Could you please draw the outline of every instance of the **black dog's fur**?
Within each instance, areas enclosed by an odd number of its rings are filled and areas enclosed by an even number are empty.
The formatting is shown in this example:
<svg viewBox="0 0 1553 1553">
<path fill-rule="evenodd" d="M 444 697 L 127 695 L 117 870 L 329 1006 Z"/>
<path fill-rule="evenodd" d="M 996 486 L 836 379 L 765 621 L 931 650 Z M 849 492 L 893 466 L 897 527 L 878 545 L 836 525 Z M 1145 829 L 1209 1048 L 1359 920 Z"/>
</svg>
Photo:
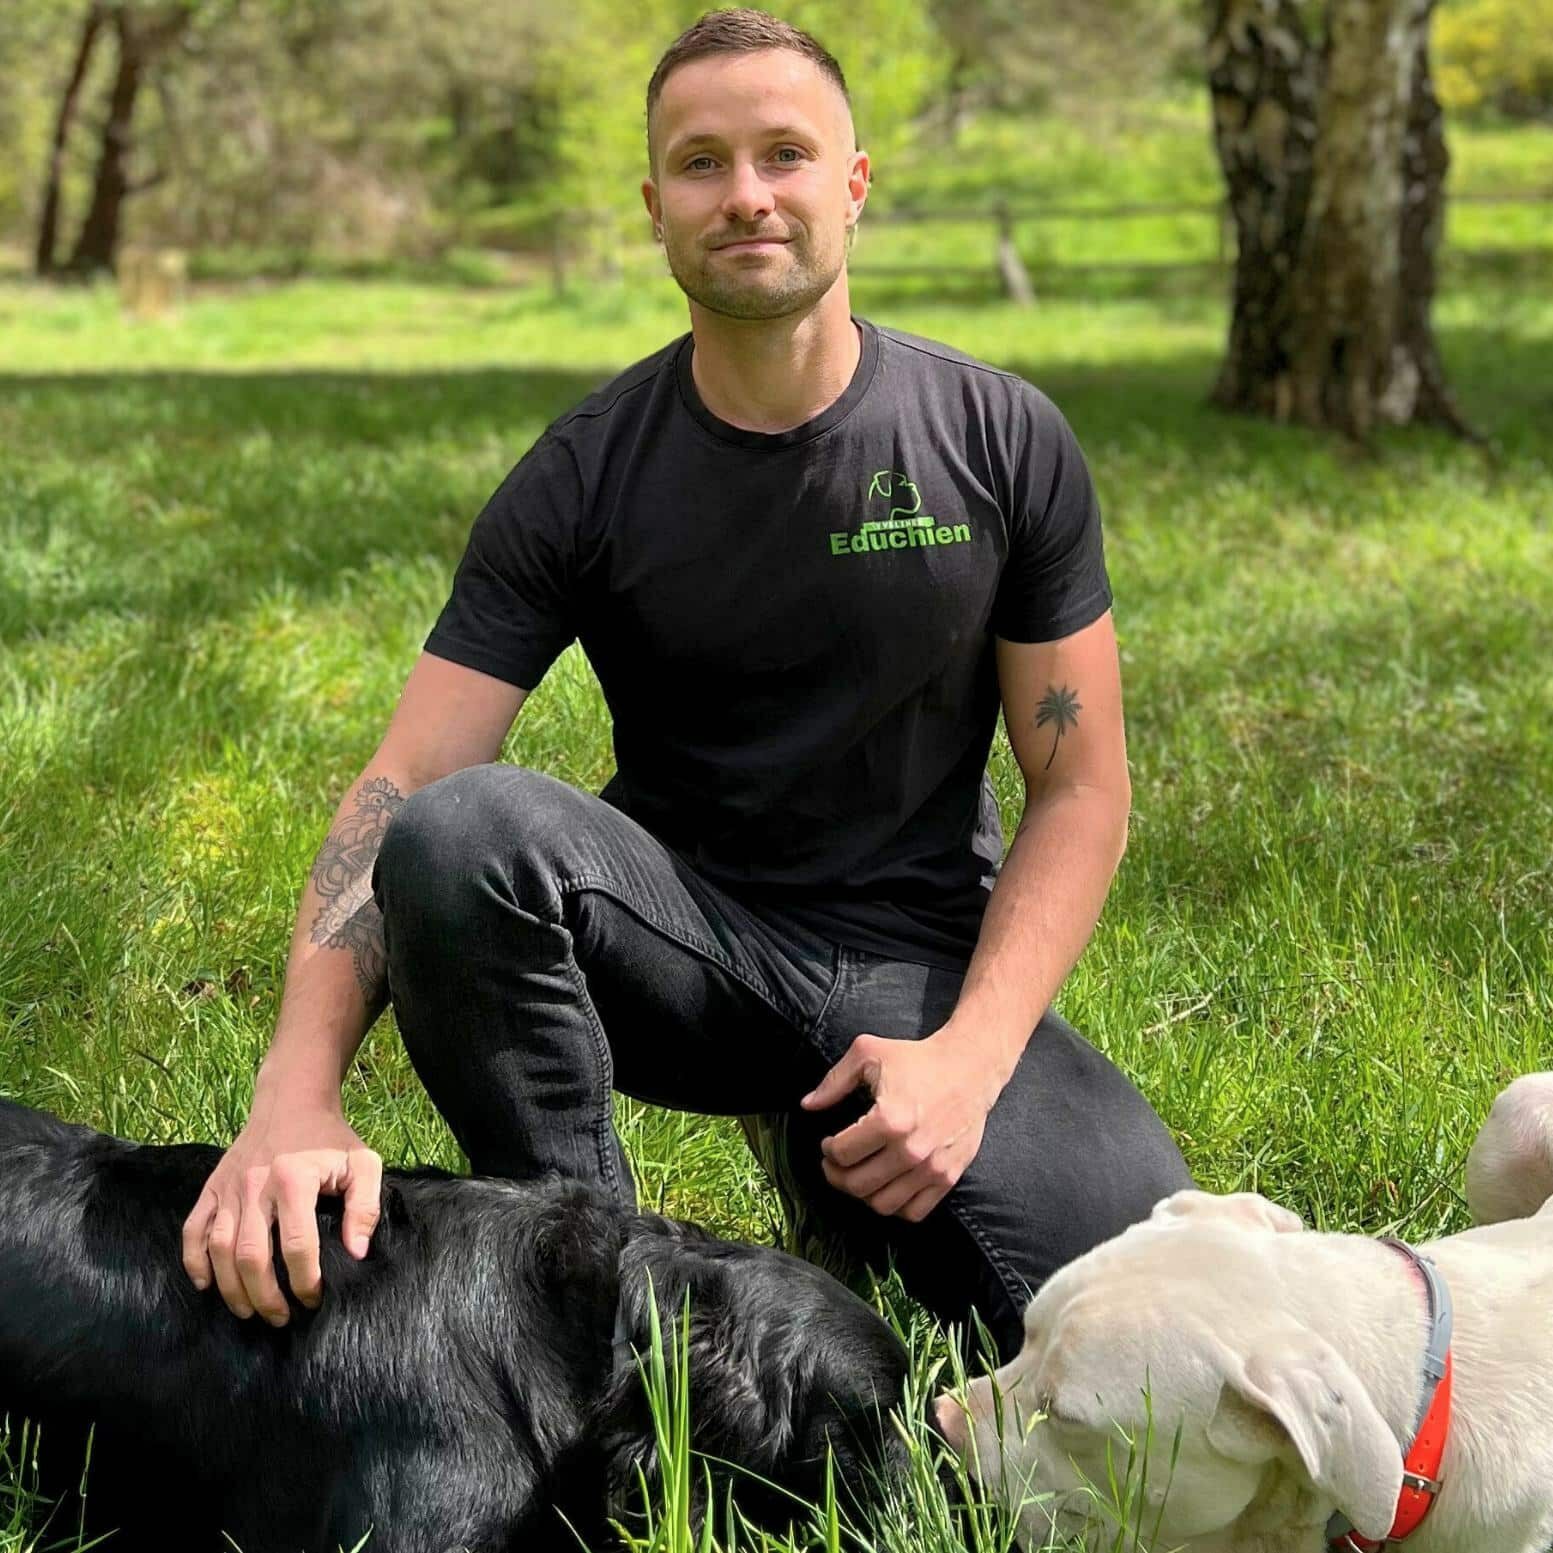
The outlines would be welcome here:
<svg viewBox="0 0 1553 1553">
<path fill-rule="evenodd" d="M 822 1496 L 828 1443 L 838 1485 L 858 1489 L 905 1458 L 887 1412 L 901 1400 L 909 1360 L 889 1325 L 828 1275 L 778 1251 L 723 1242 L 692 1226 L 621 1209 L 582 1184 L 461 1179 L 434 1170 L 386 1171 L 380 1224 L 361 1263 L 340 1246 L 340 1202 L 325 1198 L 318 1213 L 326 1294 L 316 1312 L 293 1302 L 286 1328 L 233 1318 L 214 1291 L 196 1292 L 180 1265 L 180 1227 L 220 1154 L 213 1146 L 136 1146 L 0 1099 L 0 1413 L 41 1422 L 39 1466 L 60 1485 L 76 1482 L 87 1423 L 97 1425 L 85 1494 L 88 1526 L 120 1528 L 108 1550 L 224 1547 L 223 1530 L 247 1553 L 337 1553 L 372 1532 L 366 1553 L 578 1549 L 563 1514 L 592 1548 L 608 1542 L 608 1518 L 633 1503 L 639 1467 L 652 1482 L 657 1463 L 645 1390 L 633 1362 L 616 1363 L 617 1304 L 636 1349 L 649 1347 L 649 1274 L 666 1336 L 689 1290 L 692 1443 L 809 1500 Z M 734 1473 L 737 1503 L 755 1519 L 780 1526 L 793 1514 L 793 1502 Z M 75 1527 L 80 1505 L 63 1505 L 49 1536 Z"/>
</svg>

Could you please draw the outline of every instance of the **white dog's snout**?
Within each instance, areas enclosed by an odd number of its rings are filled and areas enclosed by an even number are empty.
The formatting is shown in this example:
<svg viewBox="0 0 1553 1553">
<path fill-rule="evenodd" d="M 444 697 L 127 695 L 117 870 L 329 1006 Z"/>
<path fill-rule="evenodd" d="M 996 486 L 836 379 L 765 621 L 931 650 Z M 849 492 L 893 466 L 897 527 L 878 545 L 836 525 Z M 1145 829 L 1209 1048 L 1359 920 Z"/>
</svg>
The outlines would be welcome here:
<svg viewBox="0 0 1553 1553">
<path fill-rule="evenodd" d="M 961 1453 L 965 1448 L 968 1431 L 968 1422 L 965 1410 L 951 1394 L 946 1393 L 939 1396 L 934 1405 L 935 1418 L 939 1429 L 953 1449 Z"/>
</svg>

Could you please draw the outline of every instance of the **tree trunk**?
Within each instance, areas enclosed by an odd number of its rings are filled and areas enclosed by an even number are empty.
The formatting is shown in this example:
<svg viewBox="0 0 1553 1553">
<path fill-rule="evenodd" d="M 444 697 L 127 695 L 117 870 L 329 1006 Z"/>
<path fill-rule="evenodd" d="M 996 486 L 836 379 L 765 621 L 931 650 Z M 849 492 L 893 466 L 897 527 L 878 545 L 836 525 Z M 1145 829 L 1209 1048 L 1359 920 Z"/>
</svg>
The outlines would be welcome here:
<svg viewBox="0 0 1553 1553">
<path fill-rule="evenodd" d="M 1218 0 L 1212 7 L 1207 63 L 1216 141 L 1238 243 L 1228 347 L 1213 398 L 1221 406 L 1287 419 L 1291 409 L 1292 280 L 1300 248 L 1310 190 L 1316 130 L 1317 63 L 1294 0 Z"/>
<path fill-rule="evenodd" d="M 104 125 L 90 204 L 68 266 L 73 273 L 84 275 L 115 269 L 123 202 L 134 190 L 129 181 L 128 162 L 133 142 L 132 129 L 135 101 L 149 65 L 186 27 L 193 13 L 183 5 L 144 19 L 122 4 L 112 12 L 118 40 L 118 61 Z"/>
<path fill-rule="evenodd" d="M 84 275 L 115 268 L 122 202 L 128 189 L 127 159 L 130 147 L 134 106 L 141 79 L 141 61 L 127 13 L 121 8 L 113 13 L 118 42 L 118 62 L 102 133 L 90 205 L 68 266 L 73 273 Z"/>
<path fill-rule="evenodd" d="M 1338 429 L 1362 440 L 1379 424 L 1428 420 L 1466 431 L 1445 386 L 1430 321 L 1447 160 L 1441 115 L 1428 68 L 1427 35 L 1434 0 L 1329 0 L 1325 44 L 1318 50 L 1302 28 L 1295 0 L 1210 0 L 1208 61 L 1216 140 L 1234 214 L 1238 248 L 1228 349 L 1213 398 L 1226 407 Z"/>
<path fill-rule="evenodd" d="M 44 192 L 35 248 L 35 272 L 42 277 L 53 272 L 66 147 L 92 52 L 106 16 L 103 0 L 94 0 L 85 16 L 73 66 L 61 98 L 45 177 Z"/>
<path fill-rule="evenodd" d="M 1437 284 L 1436 257 L 1444 228 L 1444 186 L 1450 158 L 1445 140 L 1443 113 L 1433 86 L 1428 53 L 1427 23 L 1418 29 L 1412 96 L 1403 143 L 1403 198 L 1400 235 L 1401 271 L 1398 336 L 1405 357 L 1417 367 L 1417 387 L 1411 418 L 1442 426 L 1464 436 L 1477 437 L 1459 410 L 1447 386 L 1431 323 L 1431 312 Z M 1388 420 L 1397 418 L 1388 405 Z"/>
<path fill-rule="evenodd" d="M 1293 393 L 1295 417 L 1309 424 L 1334 426 L 1362 439 L 1370 434 L 1387 400 L 1404 420 L 1411 419 L 1411 394 L 1399 379 L 1416 376 L 1398 342 L 1403 194 L 1402 143 L 1411 98 L 1419 28 L 1426 25 L 1433 0 L 1329 0 L 1329 53 L 1300 264 L 1295 271 Z"/>
</svg>

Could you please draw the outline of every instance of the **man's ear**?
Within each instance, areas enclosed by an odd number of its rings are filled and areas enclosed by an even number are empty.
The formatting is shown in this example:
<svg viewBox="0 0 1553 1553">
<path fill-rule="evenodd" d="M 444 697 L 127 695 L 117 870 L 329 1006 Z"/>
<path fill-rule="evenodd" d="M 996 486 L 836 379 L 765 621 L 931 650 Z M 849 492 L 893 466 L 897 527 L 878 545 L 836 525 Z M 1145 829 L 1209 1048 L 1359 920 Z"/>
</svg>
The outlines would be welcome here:
<svg viewBox="0 0 1553 1553">
<path fill-rule="evenodd" d="M 1161 1200 L 1151 1212 L 1150 1222 L 1161 1224 L 1210 1220 L 1233 1224 L 1249 1229 L 1286 1233 L 1304 1231 L 1305 1225 L 1298 1215 L 1256 1193 L 1215 1194 L 1193 1189 L 1183 1189 Z"/>
<path fill-rule="evenodd" d="M 1224 1350 L 1225 1377 L 1207 1435 L 1211 1446 L 1229 1459 L 1256 1464 L 1287 1454 L 1290 1445 L 1319 1493 L 1333 1501 L 1365 1538 L 1383 1540 L 1393 1524 L 1402 1483 L 1403 1460 L 1401 1447 L 1354 1371 L 1331 1344 L 1307 1329 L 1292 1327 L 1268 1336 L 1248 1357 Z"/>
</svg>

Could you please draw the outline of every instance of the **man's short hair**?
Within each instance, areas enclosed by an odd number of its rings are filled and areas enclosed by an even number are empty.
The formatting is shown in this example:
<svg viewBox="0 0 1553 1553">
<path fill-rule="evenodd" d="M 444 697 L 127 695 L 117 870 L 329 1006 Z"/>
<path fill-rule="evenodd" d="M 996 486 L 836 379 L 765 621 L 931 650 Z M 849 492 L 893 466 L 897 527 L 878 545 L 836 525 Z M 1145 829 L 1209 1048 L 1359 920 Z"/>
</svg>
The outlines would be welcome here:
<svg viewBox="0 0 1553 1553">
<path fill-rule="evenodd" d="M 747 53 L 773 49 L 787 49 L 811 60 L 838 88 L 851 111 L 851 99 L 843 73 L 836 59 L 810 34 L 763 11 L 751 8 L 731 8 L 706 12 L 671 44 L 657 63 L 649 83 L 646 96 L 649 172 L 656 173 L 652 158 L 651 115 L 660 98 L 666 77 L 678 66 L 709 55 Z"/>
</svg>

